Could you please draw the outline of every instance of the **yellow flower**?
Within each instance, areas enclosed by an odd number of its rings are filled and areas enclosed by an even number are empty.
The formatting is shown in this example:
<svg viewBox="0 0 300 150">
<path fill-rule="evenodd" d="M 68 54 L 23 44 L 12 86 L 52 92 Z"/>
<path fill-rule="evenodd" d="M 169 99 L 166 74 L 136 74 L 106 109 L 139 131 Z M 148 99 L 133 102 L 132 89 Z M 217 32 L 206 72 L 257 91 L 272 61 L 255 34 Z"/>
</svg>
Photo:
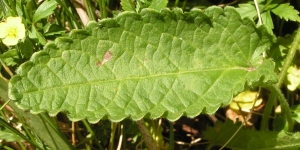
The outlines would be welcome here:
<svg viewBox="0 0 300 150">
<path fill-rule="evenodd" d="M 248 90 L 241 93 L 239 95 L 234 98 L 230 105 L 230 108 L 239 111 L 237 110 L 241 110 L 245 112 L 250 112 L 253 106 L 255 107 L 259 106 L 262 102 L 262 99 L 257 99 L 258 92 L 253 92 Z"/>
<path fill-rule="evenodd" d="M 7 22 L 1 22 L 0 25 L 0 38 L 1 38 L 3 43 L 8 46 L 16 45 L 17 44 L 19 39 L 23 39 L 25 36 L 25 27 L 23 23 L 22 25 L 22 19 L 18 17 L 8 17 L 6 21 Z"/>
<path fill-rule="evenodd" d="M 288 80 L 287 87 L 290 91 L 295 91 L 298 87 L 299 89 L 300 81 L 300 73 L 299 69 L 295 66 L 290 66 L 287 71 L 288 72 L 287 77 L 287 82 Z"/>
</svg>

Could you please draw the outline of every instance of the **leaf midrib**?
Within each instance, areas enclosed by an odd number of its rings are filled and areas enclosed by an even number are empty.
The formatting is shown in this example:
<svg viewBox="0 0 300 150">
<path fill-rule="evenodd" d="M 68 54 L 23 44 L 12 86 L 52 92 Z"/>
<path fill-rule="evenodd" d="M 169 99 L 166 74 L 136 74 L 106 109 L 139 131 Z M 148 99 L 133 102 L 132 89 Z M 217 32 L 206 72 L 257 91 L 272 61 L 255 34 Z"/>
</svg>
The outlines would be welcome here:
<svg viewBox="0 0 300 150">
<path fill-rule="evenodd" d="M 251 72 L 246 70 L 249 68 L 241 67 L 232 67 L 230 68 L 226 68 L 218 69 L 214 68 L 198 70 L 190 71 L 180 71 L 177 73 L 173 73 L 159 74 L 146 76 L 140 77 L 132 77 L 115 79 L 103 80 L 99 81 L 95 81 L 80 83 L 70 84 L 62 86 L 58 86 L 56 85 L 53 87 L 46 88 L 42 89 L 39 89 L 34 91 L 28 92 L 24 92 L 24 94 L 34 93 L 37 92 L 50 90 L 55 89 L 70 87 L 75 86 L 79 86 L 89 84 L 103 83 L 110 82 L 117 82 L 125 80 L 139 80 L 153 78 L 161 77 L 166 76 L 178 76 L 182 74 L 194 73 L 203 72 L 216 71 L 220 71 L 225 72 L 223 71 L 238 70 L 245 70 L 245 72 Z"/>
</svg>

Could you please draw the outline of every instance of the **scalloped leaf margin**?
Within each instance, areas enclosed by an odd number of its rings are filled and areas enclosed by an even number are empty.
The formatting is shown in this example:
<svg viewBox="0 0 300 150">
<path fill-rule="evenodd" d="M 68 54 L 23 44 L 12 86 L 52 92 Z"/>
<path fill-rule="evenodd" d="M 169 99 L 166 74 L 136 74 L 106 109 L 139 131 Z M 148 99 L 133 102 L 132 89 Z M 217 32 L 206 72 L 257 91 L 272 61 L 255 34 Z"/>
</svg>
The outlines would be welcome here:
<svg viewBox="0 0 300 150">
<path fill-rule="evenodd" d="M 275 83 L 277 79 L 274 71 L 274 63 L 270 60 L 262 61 L 261 53 L 267 49 L 275 38 L 263 25 L 257 28 L 251 19 L 242 19 L 233 7 L 222 9 L 218 7 L 210 7 L 204 11 L 197 9 L 184 13 L 179 8 L 172 11 L 165 9 L 160 12 L 150 9 L 144 9 L 140 14 L 125 12 L 115 18 L 103 20 L 98 23 L 93 22 L 89 23 L 85 30 L 73 30 L 68 37 L 61 37 L 46 46 L 44 50 L 33 54 L 30 60 L 19 67 L 16 75 L 9 81 L 9 95 L 11 99 L 16 101 L 19 107 L 34 113 L 48 111 L 50 115 L 55 115 L 62 111 L 67 113 L 69 118 L 74 121 L 86 118 L 93 123 L 103 118 L 107 118 L 113 121 L 119 121 L 127 117 L 138 120 L 144 117 L 156 118 L 164 117 L 172 121 L 176 120 L 183 115 L 194 117 L 201 113 L 213 114 L 219 107 L 229 104 L 233 96 L 240 92 L 245 88 Z"/>
</svg>

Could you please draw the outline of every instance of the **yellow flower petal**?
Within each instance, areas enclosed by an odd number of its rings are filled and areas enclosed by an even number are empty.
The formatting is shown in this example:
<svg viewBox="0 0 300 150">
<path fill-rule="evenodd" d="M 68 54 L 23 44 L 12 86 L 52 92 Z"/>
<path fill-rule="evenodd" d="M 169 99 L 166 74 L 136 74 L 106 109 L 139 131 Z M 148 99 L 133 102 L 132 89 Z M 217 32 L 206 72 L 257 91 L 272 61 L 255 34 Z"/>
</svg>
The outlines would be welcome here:
<svg viewBox="0 0 300 150">
<path fill-rule="evenodd" d="M 8 25 L 15 25 L 22 24 L 22 19 L 19 17 L 8 17 L 6 21 Z"/>
<path fill-rule="evenodd" d="M 262 103 L 262 99 L 259 99 L 257 100 L 256 101 L 258 92 L 253 92 L 248 90 L 241 93 L 233 99 L 233 100 L 230 104 L 230 108 L 238 111 L 241 110 L 245 112 L 250 112 L 253 106 L 256 107 L 260 105 Z"/>
<path fill-rule="evenodd" d="M 287 77 L 288 82 L 287 87 L 290 91 L 295 91 L 300 84 L 300 80 L 299 77 L 295 76 L 292 74 L 288 74 Z"/>
<path fill-rule="evenodd" d="M 9 37 L 4 38 L 2 41 L 5 45 L 10 46 L 16 45 L 18 43 L 18 39 L 11 37 L 7 36 Z"/>
<path fill-rule="evenodd" d="M 25 36 L 25 28 L 24 24 L 19 24 L 17 28 L 18 29 L 17 33 L 17 37 L 20 39 L 23 39 Z"/>
<path fill-rule="evenodd" d="M 7 36 L 7 24 L 3 22 L 1 22 L 0 25 L 0 38 L 3 38 Z"/>
</svg>

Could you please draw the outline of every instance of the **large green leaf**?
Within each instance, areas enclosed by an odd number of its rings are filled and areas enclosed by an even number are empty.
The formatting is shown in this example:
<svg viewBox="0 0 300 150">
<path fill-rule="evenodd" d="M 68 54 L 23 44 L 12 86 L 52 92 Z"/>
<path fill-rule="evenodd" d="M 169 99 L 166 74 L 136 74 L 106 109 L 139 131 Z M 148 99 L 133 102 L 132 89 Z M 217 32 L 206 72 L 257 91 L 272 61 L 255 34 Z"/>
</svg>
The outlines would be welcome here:
<svg viewBox="0 0 300 150">
<path fill-rule="evenodd" d="M 274 83 L 277 79 L 274 71 L 274 63 L 269 60 L 262 61 L 261 53 L 267 49 L 274 38 L 264 26 L 257 27 L 250 19 L 242 19 L 233 7 L 222 9 L 218 7 L 210 7 L 204 12 L 196 9 L 184 14 L 179 8 L 173 11 L 165 9 L 160 12 L 150 9 L 145 9 L 139 14 L 131 12 L 124 12 L 114 19 L 103 20 L 98 24 L 94 22 L 88 24 L 86 30 L 73 30 L 69 36 L 56 39 L 54 43 L 48 44 L 43 51 L 34 54 L 30 60 L 19 67 L 16 75 L 11 79 L 9 92 L 10 98 L 16 101 L 21 108 L 37 113 L 48 111 L 52 116 L 61 111 L 68 113 L 70 119 L 74 121 L 86 118 L 91 122 L 96 122 L 103 117 L 118 121 L 130 116 L 134 121 L 144 117 L 157 118 L 163 116 L 170 120 L 175 120 L 184 115 L 191 117 L 197 116 L 201 112 L 211 114 L 223 105 L 228 105 L 234 95 L 240 92 L 246 87 Z"/>
<path fill-rule="evenodd" d="M 209 127 L 204 133 L 205 139 L 209 140 L 211 144 L 222 146 L 226 143 L 228 144 L 226 147 L 237 150 L 298 150 L 300 147 L 300 132 L 294 133 L 290 133 L 290 134 L 282 132 L 272 131 L 265 131 L 263 132 L 259 131 L 255 131 L 243 128 L 240 130 L 238 129 L 241 124 L 233 124 L 232 120 L 228 120 L 224 123 L 217 122 L 214 127 Z M 229 139 L 233 136 L 235 136 L 227 143 Z M 238 132 L 235 134 L 236 130 Z"/>
</svg>

